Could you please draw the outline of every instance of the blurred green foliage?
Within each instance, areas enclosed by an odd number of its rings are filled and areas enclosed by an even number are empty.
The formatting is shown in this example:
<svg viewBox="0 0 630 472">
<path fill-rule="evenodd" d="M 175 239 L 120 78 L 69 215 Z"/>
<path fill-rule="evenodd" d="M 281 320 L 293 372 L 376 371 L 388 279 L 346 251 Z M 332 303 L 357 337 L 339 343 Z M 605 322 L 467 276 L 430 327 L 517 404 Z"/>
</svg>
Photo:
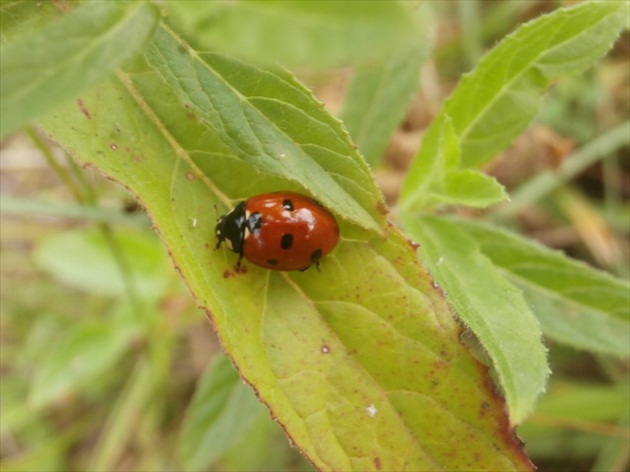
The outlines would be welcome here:
<svg viewBox="0 0 630 472">
<path fill-rule="evenodd" d="M 139 209 L 126 212 L 128 196 L 91 171 L 65 163 L 55 168 L 59 179 L 50 179 L 48 168 L 4 167 L 9 158 L 3 157 L 2 184 L 0 327 L 2 388 L 0 424 L 2 471 L 101 470 L 311 470 L 311 466 L 288 442 L 280 429 L 223 356 L 210 327 L 170 263 L 162 245 Z M 594 351 L 576 351 L 550 339 L 550 359 L 555 376 L 537 410 L 520 429 L 528 453 L 541 470 L 624 470 L 628 463 L 629 416 L 628 391 L 628 360 Z M 444 87 L 479 62 L 479 54 L 521 23 L 560 2 L 438 2 L 435 14 L 439 27 L 457 29 L 434 50 L 434 65 Z M 537 121 L 583 146 L 596 139 L 600 131 L 625 119 L 629 99 L 605 84 L 615 83 L 614 62 L 629 63 L 624 57 L 603 63 L 595 71 L 553 87 Z M 622 142 L 603 167 L 603 198 L 581 199 L 623 239 L 629 234 L 627 196 L 619 188 L 619 175 L 629 175 L 618 156 L 628 149 Z M 550 214 L 558 226 L 572 224 L 574 216 L 565 198 L 557 195 L 527 202 Z M 565 183 L 581 196 L 593 193 L 592 180 Z M 626 251 L 612 265 L 604 267 L 623 275 L 629 272 Z M 588 247 L 578 246 L 574 255 L 598 263 Z M 339 60 L 338 54 L 324 54 L 316 59 L 327 66 Z M 236 24 L 231 16 L 220 34 L 227 35 Z M 183 8 L 176 20 L 191 21 Z M 19 196 L 5 201 L 5 191 Z M 361 59 L 369 58 L 369 48 L 363 49 Z M 289 47 L 290 59 L 300 61 Z M 512 215 L 507 224 L 518 226 Z M 46 209 L 36 205 L 46 200 Z"/>
</svg>

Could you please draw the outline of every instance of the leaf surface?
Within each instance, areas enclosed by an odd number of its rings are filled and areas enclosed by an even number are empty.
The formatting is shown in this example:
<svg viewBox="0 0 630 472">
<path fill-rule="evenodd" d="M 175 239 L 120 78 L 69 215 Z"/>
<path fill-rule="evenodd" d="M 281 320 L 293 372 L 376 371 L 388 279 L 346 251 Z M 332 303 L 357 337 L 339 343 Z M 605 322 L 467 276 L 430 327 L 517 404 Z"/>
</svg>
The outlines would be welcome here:
<svg viewBox="0 0 630 472">
<path fill-rule="evenodd" d="M 74 103 L 65 106 L 43 122 L 45 129 L 84 165 L 93 165 L 141 198 L 177 267 L 202 308 L 207 311 L 227 353 L 294 442 L 319 470 L 397 470 L 444 469 L 531 470 L 531 465 L 510 430 L 502 399 L 495 394 L 486 371 L 459 341 L 460 329 L 408 242 L 393 228 L 384 229 L 383 204 L 370 174 L 337 121 L 325 114 L 310 94 L 285 73 L 250 66 L 217 54 L 200 54 L 187 48 L 168 28 L 157 33 L 146 54 L 82 100 L 89 118 Z M 214 251 L 215 206 L 222 209 L 240 197 L 282 188 L 310 193 L 333 210 L 341 223 L 342 238 L 337 248 L 322 261 L 322 272 L 272 272 L 245 263 L 244 271 L 233 271 L 237 256 L 225 249 Z"/>
<path fill-rule="evenodd" d="M 0 135 L 4 136 L 49 109 L 65 100 L 71 99 L 103 79 L 143 44 L 151 34 L 158 20 L 157 11 L 144 1 L 129 2 L 88 2 L 74 9 L 65 16 L 27 34 L 21 35 L 14 30 L 14 35 L 10 41 L 3 37 L 0 58 L 0 73 L 2 77 Z M 24 5 L 14 4 L 14 8 L 3 9 L 3 13 L 11 15 L 12 10 L 23 9 Z M 29 3 L 36 7 L 36 2 Z"/>
</svg>

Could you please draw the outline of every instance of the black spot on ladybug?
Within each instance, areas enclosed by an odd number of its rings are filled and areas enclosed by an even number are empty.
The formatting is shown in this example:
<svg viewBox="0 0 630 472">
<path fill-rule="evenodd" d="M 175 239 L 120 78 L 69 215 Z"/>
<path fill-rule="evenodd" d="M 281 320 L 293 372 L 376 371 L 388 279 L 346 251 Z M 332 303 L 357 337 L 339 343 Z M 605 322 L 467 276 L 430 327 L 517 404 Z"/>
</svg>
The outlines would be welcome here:
<svg viewBox="0 0 630 472">
<path fill-rule="evenodd" d="M 291 234 L 284 234 L 281 239 L 281 248 L 285 250 L 289 249 L 292 247 L 293 243 L 293 235 Z"/>
<path fill-rule="evenodd" d="M 276 265 L 278 264 L 278 260 L 273 259 L 269 259 L 268 261 L 267 259 L 267 263 L 271 265 Z"/>
<path fill-rule="evenodd" d="M 318 261 L 322 256 L 322 251 L 319 249 L 312 253 L 310 257 L 312 262 L 314 263 Z"/>
<path fill-rule="evenodd" d="M 294 207 L 292 201 L 289 199 L 285 199 L 283 202 L 283 208 L 289 211 L 293 211 L 294 209 Z"/>
</svg>

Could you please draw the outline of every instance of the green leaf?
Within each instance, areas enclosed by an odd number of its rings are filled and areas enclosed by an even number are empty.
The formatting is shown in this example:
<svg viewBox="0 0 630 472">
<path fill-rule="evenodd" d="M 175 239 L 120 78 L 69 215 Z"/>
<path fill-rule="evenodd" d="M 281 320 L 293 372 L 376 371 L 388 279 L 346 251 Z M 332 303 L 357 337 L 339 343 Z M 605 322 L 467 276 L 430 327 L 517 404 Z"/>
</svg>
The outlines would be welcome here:
<svg viewBox="0 0 630 472">
<path fill-rule="evenodd" d="M 115 470 L 117 465 L 128 450 L 129 444 L 133 442 L 139 430 L 143 430 L 142 426 L 153 413 L 156 404 L 154 396 L 158 390 L 156 378 L 158 376 L 156 367 L 145 357 L 139 357 L 133 370 L 129 376 L 123 389 L 119 391 L 115 402 L 109 409 L 107 421 L 99 429 L 98 441 L 91 450 L 89 465 L 85 470 Z"/>
<path fill-rule="evenodd" d="M 466 229 L 445 219 L 429 216 L 420 218 L 407 218 L 404 222 L 412 238 L 419 243 L 421 257 L 464 323 L 470 328 L 488 353 L 505 394 L 512 423 L 517 425 L 532 411 L 537 397 L 544 391 L 546 378 L 549 372 L 546 359 L 546 350 L 541 341 L 541 333 L 537 322 L 519 290 L 502 275 L 482 253 L 476 241 L 468 235 Z"/>
<path fill-rule="evenodd" d="M 628 410 L 628 380 L 613 385 L 573 384 L 561 382 L 551 382 L 548 393 L 540 400 L 537 410 L 519 430 L 526 441 L 528 450 L 536 457 L 543 459 L 585 459 L 590 460 L 611 440 L 621 441 L 627 450 L 628 429 L 626 425 L 616 425 L 611 423 L 618 420 L 623 420 Z M 619 468 L 592 468 L 589 470 L 623 470 L 623 466 Z"/>
<path fill-rule="evenodd" d="M 238 374 L 227 357 L 220 356 L 206 371 L 201 379 L 187 413 L 179 441 L 180 455 L 186 470 L 193 471 L 208 470 L 216 460 L 228 453 L 255 424 L 259 418 L 267 416 L 267 413 L 254 394 L 251 388 L 242 382 Z"/>
<path fill-rule="evenodd" d="M 91 221 L 113 224 L 146 227 L 150 226 L 150 221 L 146 215 L 142 213 L 129 214 L 119 210 L 67 202 L 46 200 L 42 199 L 20 197 L 6 194 L 1 197 L 0 204 L 0 213 L 5 214 L 36 215 L 56 216 L 64 218 L 81 220 L 82 222 Z"/>
<path fill-rule="evenodd" d="M 109 241 L 101 230 L 93 229 L 83 229 L 60 233 L 45 239 L 38 248 L 35 255 L 38 264 L 58 280 L 71 286 L 97 294 L 116 296 L 127 296 L 129 280 L 122 271 L 127 271 L 134 289 L 142 298 L 158 298 L 164 291 L 168 280 L 164 277 L 167 260 L 156 238 L 149 233 L 126 231 L 119 231 L 113 236 L 114 241 Z M 122 259 L 122 266 L 117 257 L 117 251 Z"/>
<path fill-rule="evenodd" d="M 41 359 L 35 371 L 29 397 L 29 404 L 35 408 L 40 408 L 54 403 L 89 386 L 91 388 L 102 373 L 112 368 L 120 359 L 138 332 L 132 325 L 110 324 L 99 322 L 86 322 L 71 327 L 57 340 L 50 347 L 48 356 Z"/>
<path fill-rule="evenodd" d="M 191 51 L 183 51 L 173 32 L 160 29 L 147 54 L 150 64 L 159 76 L 168 83 L 174 93 L 173 102 L 185 106 L 210 134 L 204 137 L 205 142 L 191 153 L 192 163 L 211 175 L 224 171 L 227 165 L 251 176 L 252 184 L 260 183 L 260 175 L 281 177 L 285 187 L 298 185 L 317 196 L 320 202 L 343 217 L 369 230 L 383 232 L 384 220 L 383 204 L 368 168 L 334 118 L 314 103 L 311 94 L 286 72 L 279 70 L 260 70 L 217 54 L 198 55 Z M 239 181 L 231 179 L 219 183 L 227 194 L 239 198 L 251 195 L 253 189 Z M 277 190 L 279 181 L 274 179 L 266 190 Z M 161 97 L 149 96 L 153 103 Z"/>
<path fill-rule="evenodd" d="M 3 0 L 0 3 L 0 31 L 1 43 L 4 44 L 14 38 L 25 35 L 44 28 L 53 20 L 59 17 L 61 13 L 59 6 L 53 2 L 34 2 L 27 0 Z"/>
<path fill-rule="evenodd" d="M 418 28 L 422 35 L 418 34 L 411 47 L 396 51 L 380 61 L 356 67 L 344 100 L 344 105 L 340 117 L 362 154 L 371 166 L 375 167 L 381 159 L 393 132 L 400 123 L 406 112 L 412 95 L 419 87 L 420 68 L 429 53 L 429 35 L 425 32 L 430 28 L 432 16 L 426 2 L 417 10 Z"/>
<path fill-rule="evenodd" d="M 481 250 L 506 277 L 523 290 L 526 299 L 539 319 L 544 334 L 557 341 L 574 347 L 599 353 L 616 355 L 624 358 L 630 356 L 630 287 L 628 283 L 568 258 L 562 254 L 506 231 L 483 224 L 461 220 L 458 224 L 477 240 Z"/>
<path fill-rule="evenodd" d="M 3 36 L 0 58 L 0 73 L 2 77 L 0 135 L 4 136 L 62 102 L 76 97 L 83 91 L 96 84 L 133 53 L 140 48 L 153 31 L 158 19 L 157 10 L 144 2 L 87 2 L 73 10 L 65 16 L 29 34 L 19 35 L 8 40 Z"/>
<path fill-rule="evenodd" d="M 522 26 L 486 55 L 471 73 L 464 76 L 425 136 L 422 148 L 415 160 L 403 185 L 400 204 L 407 211 L 421 208 L 424 203 L 423 189 L 433 184 L 427 183 L 421 169 L 431 168 L 435 160 L 432 154 L 445 133 L 442 128 L 448 121 L 452 124 L 454 136 L 450 138 L 459 149 L 462 169 L 481 165 L 505 147 L 524 130 L 537 111 L 545 91 L 551 82 L 586 70 L 610 48 L 627 21 L 629 4 L 625 2 L 588 2 L 571 8 L 559 9 Z"/>
<path fill-rule="evenodd" d="M 462 169 L 460 162 L 461 152 L 458 139 L 450 119 L 447 115 L 441 115 L 435 122 L 424 138 L 421 153 L 407 175 L 405 182 L 407 190 L 413 192 L 413 199 L 408 196 L 401 199 L 402 212 L 407 211 L 404 205 L 412 203 L 426 210 L 440 204 L 456 205 L 461 204 L 478 207 L 484 207 L 505 200 L 507 197 L 503 187 L 493 178 L 473 169 Z"/>
<path fill-rule="evenodd" d="M 545 91 L 552 81 L 583 72 L 590 67 L 608 51 L 619 35 L 628 18 L 628 2 L 590 2 L 570 8 L 562 8 L 522 26 L 484 57 L 471 74 L 464 77 L 453 94 L 444 106 L 443 113 L 450 116 L 461 143 L 463 164 L 467 166 L 476 166 L 482 164 L 510 143 L 527 125 L 537 111 Z"/>
<path fill-rule="evenodd" d="M 444 469 L 531 470 L 531 466 L 509 428 L 503 400 L 494 393 L 488 373 L 459 341 L 460 330 L 440 292 L 433 288 L 412 247 L 398 231 L 389 227 L 386 239 L 376 231 L 361 230 L 361 225 L 380 230 L 384 221 L 381 197 L 364 162 L 353 150 L 338 121 L 330 117 L 304 88 L 284 72 L 256 68 L 217 54 L 202 55 L 186 47 L 172 31 L 159 31 L 147 51 L 148 64 L 141 59 L 82 99 L 93 119 L 69 104 L 44 121 L 45 129 L 84 165 L 92 165 L 130 189 L 143 202 L 179 270 L 200 305 L 207 311 L 228 355 L 295 444 L 321 470 L 359 470 Z M 234 199 L 281 188 L 306 191 L 331 208 L 339 218 L 343 238 L 333 252 L 322 260 L 321 271 L 278 272 L 261 269 L 244 261 L 243 270 L 235 271 L 236 255 L 226 249 L 214 250 L 215 207 L 223 209 Z"/>
<path fill-rule="evenodd" d="M 416 37 L 416 29 L 410 10 L 403 2 L 359 0 L 291 2 L 268 1 L 212 2 L 184 1 L 171 2 L 168 6 L 170 11 L 169 20 L 175 29 L 187 33 L 198 49 L 222 51 L 253 62 L 324 68 L 382 60 L 402 48 L 406 49 Z"/>
</svg>

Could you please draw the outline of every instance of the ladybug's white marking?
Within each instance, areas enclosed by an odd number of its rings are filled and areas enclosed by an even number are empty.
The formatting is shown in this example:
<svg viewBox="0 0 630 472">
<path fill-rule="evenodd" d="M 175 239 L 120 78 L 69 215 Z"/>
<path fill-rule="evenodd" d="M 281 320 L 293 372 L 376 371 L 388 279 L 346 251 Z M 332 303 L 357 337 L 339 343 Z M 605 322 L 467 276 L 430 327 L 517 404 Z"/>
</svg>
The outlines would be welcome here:
<svg viewBox="0 0 630 472">
<path fill-rule="evenodd" d="M 373 418 L 377 413 L 378 411 L 374 404 L 370 404 L 369 406 L 365 408 L 365 410 L 369 416 Z"/>
<path fill-rule="evenodd" d="M 192 218 L 191 221 L 191 225 L 194 229 L 197 226 L 198 220 L 197 218 Z"/>
</svg>

